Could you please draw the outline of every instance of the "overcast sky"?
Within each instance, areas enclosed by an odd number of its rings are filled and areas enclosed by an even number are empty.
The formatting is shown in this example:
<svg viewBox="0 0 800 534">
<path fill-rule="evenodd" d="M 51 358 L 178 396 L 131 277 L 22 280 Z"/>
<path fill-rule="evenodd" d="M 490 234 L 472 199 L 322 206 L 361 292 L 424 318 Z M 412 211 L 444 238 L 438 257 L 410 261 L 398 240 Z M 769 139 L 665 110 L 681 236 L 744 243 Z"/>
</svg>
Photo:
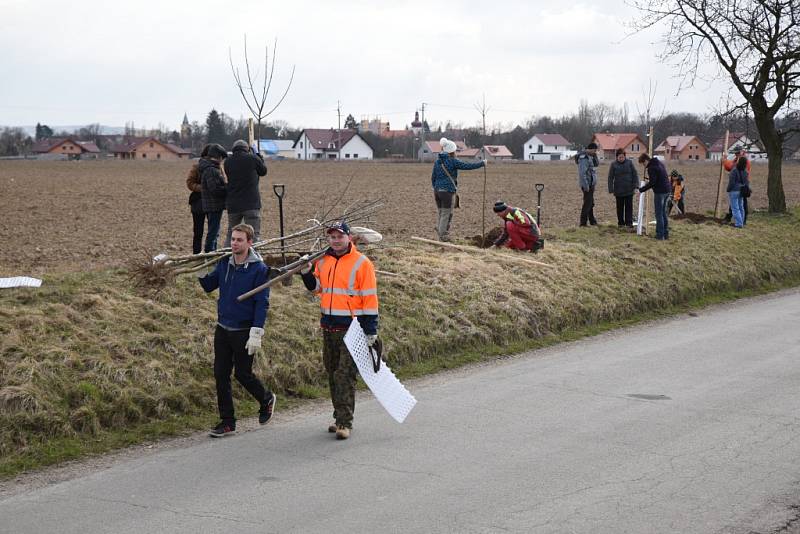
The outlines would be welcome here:
<svg viewBox="0 0 800 534">
<path fill-rule="evenodd" d="M 135 2 L 0 0 L 0 73 L 0 125 L 73 125 L 97 123 L 119 127 L 132 120 L 137 127 L 178 127 L 183 115 L 203 123 L 211 107 L 237 118 L 248 114 L 232 79 L 227 50 L 241 64 L 244 33 L 248 36 L 253 64 L 262 66 L 264 45 L 279 39 L 272 102 L 286 85 L 293 64 L 296 68 L 293 85 L 283 105 L 270 117 L 303 127 L 336 127 L 338 99 L 344 116 L 351 112 L 357 119 L 379 116 L 398 129 L 409 123 L 424 101 L 429 122 L 450 122 L 476 126 L 480 117 L 474 107 L 485 95 L 489 124 L 522 124 L 532 116 L 573 113 L 581 100 L 628 106 L 633 117 L 650 78 L 658 82 L 658 104 L 670 111 L 706 112 L 720 100 L 720 88 L 703 83 L 676 96 L 678 83 L 670 66 L 657 63 L 659 32 L 626 37 L 625 23 L 637 14 L 621 0 L 594 0 L 581 3 L 533 0 L 459 1 L 306 0 L 213 2 L 201 0 Z"/>
</svg>

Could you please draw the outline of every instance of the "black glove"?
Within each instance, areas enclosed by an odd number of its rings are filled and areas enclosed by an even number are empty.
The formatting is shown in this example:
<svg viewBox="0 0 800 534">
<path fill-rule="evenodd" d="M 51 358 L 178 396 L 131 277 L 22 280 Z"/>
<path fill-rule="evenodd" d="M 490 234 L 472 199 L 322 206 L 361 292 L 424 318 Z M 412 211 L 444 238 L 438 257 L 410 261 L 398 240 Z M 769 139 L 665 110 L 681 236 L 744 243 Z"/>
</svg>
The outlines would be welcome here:
<svg viewBox="0 0 800 534">
<path fill-rule="evenodd" d="M 374 372 L 377 373 L 380 369 L 383 348 L 382 341 L 377 335 L 369 345 L 370 353 L 372 360 Z"/>
</svg>

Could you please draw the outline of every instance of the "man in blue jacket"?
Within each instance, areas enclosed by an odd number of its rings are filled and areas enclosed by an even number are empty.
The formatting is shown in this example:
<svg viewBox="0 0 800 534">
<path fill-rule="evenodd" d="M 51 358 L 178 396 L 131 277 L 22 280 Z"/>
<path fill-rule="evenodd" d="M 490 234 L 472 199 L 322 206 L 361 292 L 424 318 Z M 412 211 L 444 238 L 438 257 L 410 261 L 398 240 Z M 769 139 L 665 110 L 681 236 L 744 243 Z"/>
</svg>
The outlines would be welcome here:
<svg viewBox="0 0 800 534">
<path fill-rule="evenodd" d="M 218 262 L 213 272 L 199 278 L 200 284 L 207 293 L 219 288 L 218 319 L 214 339 L 214 371 L 220 422 L 209 434 L 213 437 L 223 437 L 234 433 L 236 426 L 232 394 L 231 370 L 237 380 L 260 404 L 259 424 L 266 424 L 272 418 L 277 396 L 266 388 L 254 374 L 252 368 L 254 356 L 261 351 L 261 343 L 268 310 L 269 289 L 260 292 L 249 299 L 239 302 L 237 297 L 265 283 L 269 276 L 269 269 L 252 247 L 255 230 L 248 224 L 239 224 L 232 229 L 231 248 L 233 253 L 229 259 Z"/>
<path fill-rule="evenodd" d="M 656 220 L 656 240 L 669 240 L 669 235 L 668 220 L 666 206 L 667 200 L 671 193 L 671 184 L 665 167 L 661 161 L 657 158 L 652 158 L 646 153 L 642 153 L 638 159 L 639 163 L 644 165 L 647 173 L 648 182 L 639 189 L 640 193 L 652 188 L 654 200 L 654 209 Z"/>
</svg>

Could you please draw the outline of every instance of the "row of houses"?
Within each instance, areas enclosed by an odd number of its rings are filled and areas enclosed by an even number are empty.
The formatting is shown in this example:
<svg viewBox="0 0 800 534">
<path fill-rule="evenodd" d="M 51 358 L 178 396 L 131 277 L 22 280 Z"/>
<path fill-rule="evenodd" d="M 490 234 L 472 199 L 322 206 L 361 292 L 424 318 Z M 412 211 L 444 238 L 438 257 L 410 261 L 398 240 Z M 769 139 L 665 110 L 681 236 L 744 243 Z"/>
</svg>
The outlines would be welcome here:
<svg viewBox="0 0 800 534">
<path fill-rule="evenodd" d="M 663 160 L 678 161 L 700 161 L 709 159 L 718 161 L 722 159 L 725 140 L 721 137 L 709 147 L 696 135 L 675 135 L 668 137 L 653 149 L 653 154 Z M 572 143 L 559 134 L 545 134 L 533 135 L 523 146 L 524 159 L 527 161 L 568 159 L 577 153 L 571 149 Z M 647 152 L 647 142 L 635 133 L 596 133 L 591 140 L 598 145 L 598 155 L 601 160 L 613 160 L 618 149 L 624 149 L 629 157 L 635 159 L 642 153 Z M 767 159 L 764 149 L 742 132 L 730 134 L 728 141 L 728 155 L 732 154 L 740 148 L 746 149 L 752 159 Z"/>
<path fill-rule="evenodd" d="M 168 143 L 164 143 L 153 137 L 124 137 L 114 144 L 110 145 L 105 154 L 121 159 L 162 160 L 169 160 L 188 159 L 191 155 L 191 150 Z M 47 138 L 36 142 L 32 149 L 35 154 L 51 157 L 74 159 L 97 159 L 105 153 L 99 149 L 95 142 L 76 140 L 70 137 L 64 138 Z"/>
<path fill-rule="evenodd" d="M 309 160 L 370 160 L 374 158 L 373 149 L 355 129 L 304 129 L 295 140 L 261 140 L 259 148 L 264 156 L 274 158 Z M 122 137 L 108 147 L 107 155 L 124 160 L 177 160 L 191 157 L 191 150 L 150 137 Z M 697 161 L 722 159 L 724 139 L 719 139 L 709 147 L 696 136 L 690 135 L 669 136 L 654 149 L 654 155 L 664 160 Z M 542 133 L 533 135 L 522 147 L 525 161 L 566 160 L 577 154 L 571 142 L 559 134 Z M 34 153 L 51 157 L 75 159 L 96 159 L 104 154 L 94 142 L 66 138 L 41 139 L 33 147 Z M 647 150 L 647 142 L 635 133 L 596 133 L 591 140 L 598 145 L 598 155 L 601 160 L 612 160 L 618 149 L 624 149 L 629 157 L 634 159 Z M 513 159 L 512 152 L 504 145 L 487 145 L 477 148 L 467 146 L 464 141 L 456 141 L 458 159 L 500 161 Z M 761 147 L 741 131 L 729 136 L 729 155 L 741 148 L 745 148 L 753 159 L 766 159 L 766 154 Z M 439 141 L 425 141 L 417 153 L 419 161 L 432 161 L 441 150 Z"/>
</svg>

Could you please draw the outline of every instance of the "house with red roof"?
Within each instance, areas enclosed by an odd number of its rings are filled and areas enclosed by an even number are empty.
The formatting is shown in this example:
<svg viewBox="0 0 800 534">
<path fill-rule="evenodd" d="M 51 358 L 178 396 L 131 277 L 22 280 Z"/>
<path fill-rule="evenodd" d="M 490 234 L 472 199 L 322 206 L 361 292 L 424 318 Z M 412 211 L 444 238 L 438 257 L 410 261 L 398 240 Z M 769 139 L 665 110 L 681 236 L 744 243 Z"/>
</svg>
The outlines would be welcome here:
<svg viewBox="0 0 800 534">
<path fill-rule="evenodd" d="M 724 159 L 731 159 L 736 151 L 743 149 L 747 151 L 749 160 L 767 160 L 767 154 L 757 142 L 748 137 L 745 132 L 731 132 L 728 137 L 727 157 Z M 724 143 L 725 141 L 724 136 L 716 140 L 709 149 L 709 156 L 711 160 L 716 161 L 723 159 Z"/>
<path fill-rule="evenodd" d="M 628 158 L 636 160 L 640 154 L 647 152 L 647 144 L 637 133 L 595 133 L 591 141 L 598 145 L 598 150 L 597 155 L 600 160 L 613 160 L 616 156 L 616 150 L 621 148 L 625 150 Z"/>
<path fill-rule="evenodd" d="M 421 161 L 433 161 L 442 151 L 441 144 L 437 141 L 426 141 L 418 151 L 418 159 Z M 475 158 L 480 151 L 479 149 L 474 149 L 467 147 L 464 141 L 457 141 L 453 140 L 457 147 L 456 157 L 462 159 Z"/>
<path fill-rule="evenodd" d="M 533 135 L 530 139 L 526 141 L 523 147 L 523 156 L 526 161 L 539 160 L 547 161 L 552 160 L 564 160 L 574 156 L 575 151 L 571 149 L 572 143 L 559 134 L 538 133 Z"/>
<path fill-rule="evenodd" d="M 349 129 L 330 129 L 303 129 L 292 147 L 297 159 L 304 160 L 373 160 L 373 149 L 357 131 Z"/>
<path fill-rule="evenodd" d="M 112 153 L 117 159 L 128 160 L 144 160 L 153 161 L 168 160 L 189 159 L 191 152 L 189 149 L 182 148 L 170 143 L 164 143 L 153 137 L 126 137 L 122 142 L 109 147 L 109 153 Z"/>
<path fill-rule="evenodd" d="M 38 141 L 33 145 L 32 150 L 35 154 L 44 155 L 60 155 L 65 158 L 70 159 L 96 159 L 100 154 L 100 150 L 94 142 L 90 141 L 78 141 L 68 137 L 66 138 L 52 138 L 42 139 Z"/>
<path fill-rule="evenodd" d="M 663 160 L 672 161 L 693 161 L 706 160 L 708 157 L 708 147 L 697 136 L 691 135 L 675 135 L 668 137 L 654 149 L 654 155 Z"/>
</svg>

